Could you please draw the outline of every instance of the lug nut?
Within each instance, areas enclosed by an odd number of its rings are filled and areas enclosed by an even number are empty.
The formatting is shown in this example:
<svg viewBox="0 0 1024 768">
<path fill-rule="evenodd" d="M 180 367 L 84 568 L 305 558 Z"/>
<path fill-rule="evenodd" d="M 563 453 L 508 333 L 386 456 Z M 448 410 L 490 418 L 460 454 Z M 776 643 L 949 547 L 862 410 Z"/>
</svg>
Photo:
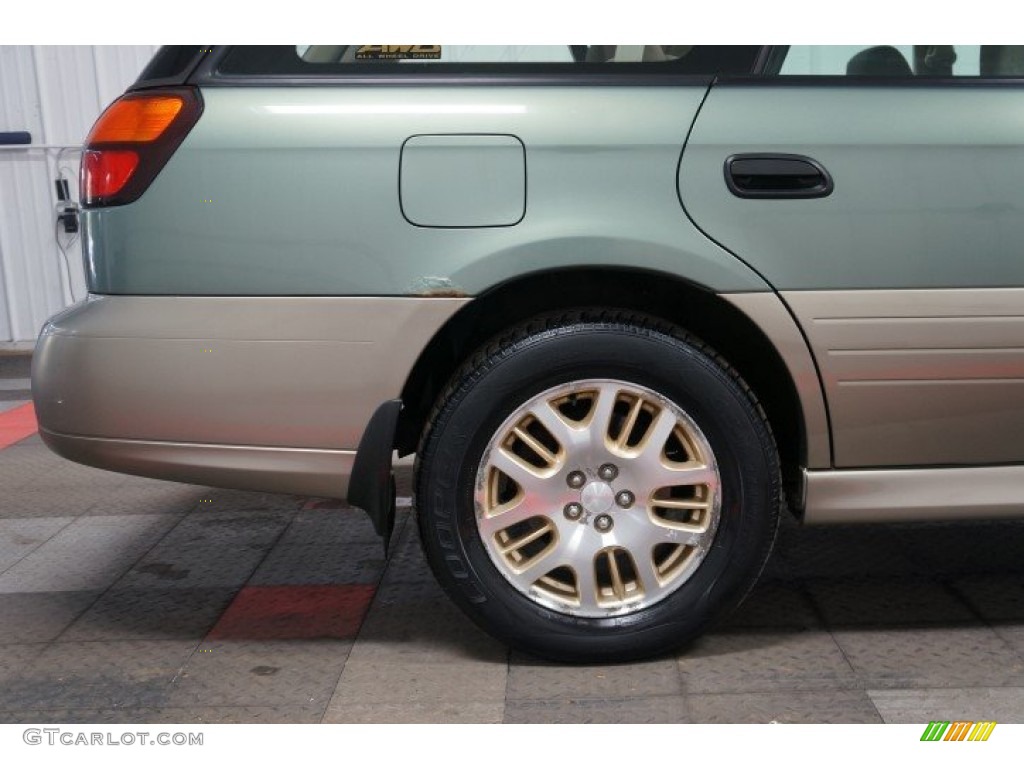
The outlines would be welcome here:
<svg viewBox="0 0 1024 768">
<path fill-rule="evenodd" d="M 567 482 L 570 487 L 576 489 L 581 488 L 586 482 L 586 477 L 582 471 L 572 471 L 567 477 Z"/>
<path fill-rule="evenodd" d="M 603 481 L 609 482 L 613 480 L 617 477 L 618 471 L 616 467 L 612 464 L 603 464 L 598 471 L 598 475 Z"/>
<path fill-rule="evenodd" d="M 633 505 L 635 501 L 634 495 L 629 490 L 624 490 L 616 494 L 615 500 L 617 505 L 622 508 L 627 509 Z"/>
<path fill-rule="evenodd" d="M 599 531 L 603 533 L 611 530 L 613 526 L 613 520 L 609 515 L 603 514 L 596 517 L 594 521 L 594 527 Z"/>
<path fill-rule="evenodd" d="M 564 514 L 567 519 L 572 520 L 578 520 L 582 515 L 584 510 L 581 504 L 573 502 L 566 505 L 564 509 Z"/>
</svg>

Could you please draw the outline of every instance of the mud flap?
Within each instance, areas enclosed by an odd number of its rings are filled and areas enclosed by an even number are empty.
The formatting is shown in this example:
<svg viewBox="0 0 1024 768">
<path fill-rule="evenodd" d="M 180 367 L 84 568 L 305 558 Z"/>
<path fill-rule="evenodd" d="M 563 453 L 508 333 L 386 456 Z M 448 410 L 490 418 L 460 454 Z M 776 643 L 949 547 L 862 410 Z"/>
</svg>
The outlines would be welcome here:
<svg viewBox="0 0 1024 768">
<path fill-rule="evenodd" d="M 348 503 L 365 511 L 370 518 L 376 532 L 382 537 L 386 557 L 395 521 L 395 483 L 392 468 L 392 456 L 396 427 L 402 404 L 399 399 L 382 403 L 373 414 L 362 436 L 354 463 L 349 486 Z"/>
</svg>

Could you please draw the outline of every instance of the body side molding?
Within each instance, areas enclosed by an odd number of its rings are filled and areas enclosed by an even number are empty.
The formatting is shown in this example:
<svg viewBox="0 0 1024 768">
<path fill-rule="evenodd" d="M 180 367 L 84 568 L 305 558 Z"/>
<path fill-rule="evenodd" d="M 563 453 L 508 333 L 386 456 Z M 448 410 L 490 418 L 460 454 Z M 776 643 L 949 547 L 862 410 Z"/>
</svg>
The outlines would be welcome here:
<svg viewBox="0 0 1024 768">
<path fill-rule="evenodd" d="M 807 496 L 804 522 L 808 524 L 829 524 L 867 522 L 902 522 L 1009 518 L 1024 517 L 1024 465 L 910 469 L 806 471 Z"/>
</svg>

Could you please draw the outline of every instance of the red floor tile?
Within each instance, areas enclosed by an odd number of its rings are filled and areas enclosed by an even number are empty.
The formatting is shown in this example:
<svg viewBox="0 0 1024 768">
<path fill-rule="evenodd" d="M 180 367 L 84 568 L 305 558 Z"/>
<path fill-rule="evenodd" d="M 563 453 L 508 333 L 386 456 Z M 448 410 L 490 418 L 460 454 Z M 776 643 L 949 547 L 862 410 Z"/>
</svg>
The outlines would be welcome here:
<svg viewBox="0 0 1024 768">
<path fill-rule="evenodd" d="M 326 585 L 322 586 L 252 586 L 243 588 L 208 635 L 208 639 L 261 640 L 330 638 L 349 639 L 356 637 L 376 589 L 375 585 Z"/>
<path fill-rule="evenodd" d="M 0 450 L 10 446 L 34 434 L 38 428 L 33 405 L 28 403 L 0 414 Z"/>
</svg>

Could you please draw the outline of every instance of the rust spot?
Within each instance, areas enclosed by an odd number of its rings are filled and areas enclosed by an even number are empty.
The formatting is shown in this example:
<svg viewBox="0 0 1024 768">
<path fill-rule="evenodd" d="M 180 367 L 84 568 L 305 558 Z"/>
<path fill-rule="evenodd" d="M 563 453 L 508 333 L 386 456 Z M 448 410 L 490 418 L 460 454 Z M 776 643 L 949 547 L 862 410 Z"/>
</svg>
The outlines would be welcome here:
<svg viewBox="0 0 1024 768">
<path fill-rule="evenodd" d="M 468 298 L 469 294 L 455 286 L 450 278 L 437 276 L 424 276 L 416 280 L 411 287 L 411 292 L 418 296 L 426 298 Z"/>
<path fill-rule="evenodd" d="M 425 298 L 469 298 L 469 293 L 452 288 L 449 289 L 434 289 L 421 292 L 418 295 Z"/>
</svg>

